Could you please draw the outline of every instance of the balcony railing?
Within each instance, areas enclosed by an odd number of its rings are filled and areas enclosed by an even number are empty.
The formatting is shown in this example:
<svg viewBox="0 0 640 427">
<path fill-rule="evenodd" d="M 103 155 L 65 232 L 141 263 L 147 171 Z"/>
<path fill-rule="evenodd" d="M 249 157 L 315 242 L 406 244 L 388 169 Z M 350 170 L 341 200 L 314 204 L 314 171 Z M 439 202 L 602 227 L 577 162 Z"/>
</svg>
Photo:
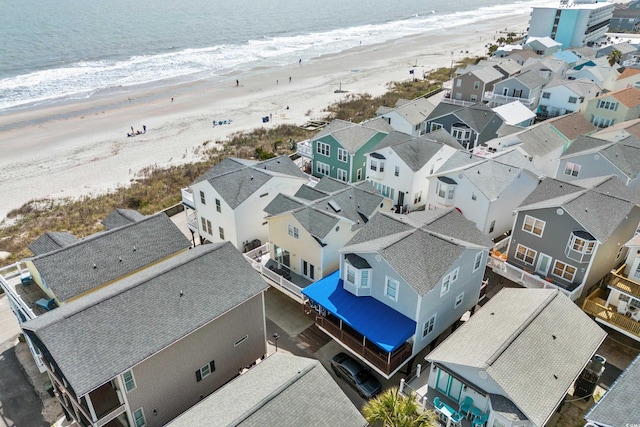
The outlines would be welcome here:
<svg viewBox="0 0 640 427">
<path fill-rule="evenodd" d="M 461 100 L 448 97 L 444 96 L 441 98 L 441 102 L 454 105 L 465 107 L 471 106 L 477 103 L 477 102 Z"/>
<path fill-rule="evenodd" d="M 196 211 L 186 208 L 185 211 L 186 219 L 186 223 L 189 228 L 190 229 L 195 232 L 198 232 L 198 227 L 197 216 Z"/>
<path fill-rule="evenodd" d="M 310 140 L 306 140 L 298 143 L 297 144 L 297 148 L 296 153 L 303 157 L 310 158 L 308 159 L 313 159 L 312 145 L 312 141 Z"/>
<path fill-rule="evenodd" d="M 264 278 L 268 279 L 267 283 L 277 288 L 295 300 L 301 303 L 303 302 L 303 296 L 301 292 L 302 288 L 275 272 L 266 267 L 265 262 L 269 260 L 270 248 L 270 244 L 268 241 L 267 243 L 243 254 L 252 267 L 260 273 Z"/>
<path fill-rule="evenodd" d="M 373 367 L 379 372 L 384 375 L 389 376 L 408 361 L 412 354 L 412 345 L 408 342 L 404 343 L 401 347 L 390 353 L 383 350 L 368 341 L 366 337 L 341 327 L 341 321 L 329 313 L 323 316 L 305 302 L 304 311 L 307 316 L 314 320 L 317 325 L 324 330 L 331 336 L 367 361 Z"/>
<path fill-rule="evenodd" d="M 573 301 L 577 300 L 580 296 L 584 285 L 571 284 L 571 286 L 564 286 L 555 282 L 552 277 L 542 277 L 530 270 L 524 269 L 512 264 L 509 264 L 503 252 L 499 254 L 494 251 L 491 252 L 486 265 L 491 268 L 494 272 L 509 280 L 519 284 L 524 287 L 529 288 L 554 289 L 558 289 L 566 295 Z"/>
<path fill-rule="evenodd" d="M 612 272 L 612 276 L 611 280 L 608 285 L 610 287 L 618 290 L 626 294 L 634 296 L 640 298 L 640 284 L 635 281 L 624 276 L 623 272 L 626 267 L 626 263 L 618 269 Z"/>
<path fill-rule="evenodd" d="M 636 321 L 631 318 L 617 312 L 616 307 L 606 306 L 606 292 L 600 289 L 599 288 L 585 299 L 582 308 L 585 312 L 595 317 L 596 320 L 613 328 L 639 341 L 640 341 L 640 322 Z"/>
<path fill-rule="evenodd" d="M 193 209 L 196 209 L 194 201 L 193 195 L 189 188 L 183 188 L 182 190 L 181 188 L 182 200 L 182 204 L 183 204 Z"/>
<path fill-rule="evenodd" d="M 496 94 L 493 92 L 485 92 L 483 99 L 484 101 L 497 103 L 502 105 L 516 101 L 519 101 L 526 106 L 530 108 L 534 105 L 535 98 L 528 98 L 518 97 Z"/>
</svg>

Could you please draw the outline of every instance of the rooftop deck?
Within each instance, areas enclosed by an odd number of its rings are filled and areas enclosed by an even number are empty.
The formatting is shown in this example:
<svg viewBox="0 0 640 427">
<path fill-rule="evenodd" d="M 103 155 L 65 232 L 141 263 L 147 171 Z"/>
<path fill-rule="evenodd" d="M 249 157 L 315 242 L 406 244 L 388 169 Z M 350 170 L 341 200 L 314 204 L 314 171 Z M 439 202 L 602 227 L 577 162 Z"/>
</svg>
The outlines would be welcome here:
<svg viewBox="0 0 640 427">
<path fill-rule="evenodd" d="M 583 311 L 595 317 L 596 321 L 606 325 L 630 337 L 640 341 L 640 322 L 632 319 L 632 318 L 618 312 L 617 307 L 613 306 L 607 305 L 607 295 L 605 290 L 598 289 L 586 298 L 582 306 Z"/>
</svg>

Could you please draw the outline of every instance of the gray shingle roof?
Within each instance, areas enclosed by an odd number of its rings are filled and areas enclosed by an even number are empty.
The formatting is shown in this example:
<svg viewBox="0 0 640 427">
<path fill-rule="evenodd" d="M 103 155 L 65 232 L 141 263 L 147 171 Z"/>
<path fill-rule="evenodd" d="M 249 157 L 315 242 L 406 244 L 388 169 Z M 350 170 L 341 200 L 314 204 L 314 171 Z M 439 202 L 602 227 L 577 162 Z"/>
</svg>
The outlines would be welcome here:
<svg viewBox="0 0 640 427">
<path fill-rule="evenodd" d="M 640 383 L 640 355 L 633 361 L 605 394 L 585 416 L 584 419 L 603 425 L 620 427 L 628 424 L 630 420 L 640 420 L 640 394 L 637 389 Z"/>
<path fill-rule="evenodd" d="M 77 296 L 94 288 L 122 277 L 186 248 L 190 247 L 190 242 L 163 212 L 121 227 L 93 235 L 61 249 L 35 257 L 32 260 L 41 277 L 60 302 Z"/>
<path fill-rule="evenodd" d="M 601 242 L 606 241 L 622 222 L 626 220 L 631 212 L 636 207 L 635 203 L 620 199 L 593 191 L 587 191 L 573 199 L 563 204 L 564 209 L 590 233 Z"/>
<path fill-rule="evenodd" d="M 572 156 L 579 153 L 600 151 L 603 148 L 612 144 L 611 142 L 596 138 L 582 135 L 575 139 L 571 144 L 564 152 L 561 158 Z"/>
<path fill-rule="evenodd" d="M 70 245 L 80 240 L 71 233 L 63 232 L 46 232 L 30 244 L 29 248 L 34 255 L 41 255 Z"/>
<path fill-rule="evenodd" d="M 403 132 L 398 131 L 394 130 L 384 137 L 381 140 L 374 148 L 372 151 L 380 150 L 389 146 L 392 146 L 402 142 L 410 140 L 412 136 Z"/>
<path fill-rule="evenodd" d="M 271 426 L 294 427 L 332 427 L 336 426 L 355 427 L 363 427 L 369 425 L 366 421 L 325 369 L 317 360 L 308 359 L 278 352 L 270 356 L 247 372 L 227 384 L 168 424 L 169 427 L 206 427 L 231 426 L 256 427 Z"/>
<path fill-rule="evenodd" d="M 416 125 L 424 122 L 428 116 L 436 107 L 431 102 L 424 98 L 420 97 L 396 108 L 396 112 L 410 123 Z"/>
<path fill-rule="evenodd" d="M 476 229 L 474 225 L 456 211 L 435 210 L 431 211 L 415 212 L 408 215 L 396 216 L 379 213 L 348 242 L 340 251 L 344 253 L 378 252 L 421 296 L 429 292 L 448 270 L 452 262 L 459 257 L 466 247 L 473 246 L 488 248 L 493 245 L 491 240 Z"/>
<path fill-rule="evenodd" d="M 547 123 L 544 122 L 536 126 L 532 127 L 518 135 L 518 139 L 522 140 L 521 148 L 527 153 L 532 156 L 544 156 L 562 147 L 569 142 L 569 140 Z"/>
<path fill-rule="evenodd" d="M 414 138 L 410 140 L 393 146 L 391 147 L 403 161 L 414 171 L 418 171 L 442 148 L 442 144 L 430 141 L 423 138 Z"/>
<path fill-rule="evenodd" d="M 440 173 L 444 173 L 448 171 L 455 170 L 474 164 L 478 163 L 486 159 L 483 157 L 474 155 L 467 152 L 457 151 L 442 164 L 439 169 L 434 172 Z"/>
<path fill-rule="evenodd" d="M 545 176 L 544 172 L 540 171 L 533 165 L 532 161 L 519 150 L 513 149 L 509 149 L 504 151 L 498 152 L 493 158 L 494 161 L 507 165 L 522 169 L 527 170 L 531 172 L 540 179 Z"/>
<path fill-rule="evenodd" d="M 344 258 L 346 262 L 354 267 L 354 268 L 359 269 L 370 269 L 371 267 L 367 260 L 357 255 L 352 253 L 347 253 Z"/>
<path fill-rule="evenodd" d="M 489 159 L 484 162 L 468 167 L 462 171 L 463 175 L 481 192 L 490 200 L 496 200 L 509 185 L 522 173 L 521 169 L 509 165 L 503 164 Z"/>
<path fill-rule="evenodd" d="M 107 230 L 119 227 L 130 223 L 135 222 L 145 217 L 145 216 L 134 210 L 117 208 L 102 221 L 101 221 Z"/>
<path fill-rule="evenodd" d="M 229 242 L 219 244 L 202 245 L 172 257 L 60 307 L 23 324 L 23 328 L 31 337 L 35 336 L 46 348 L 77 395 L 82 396 L 209 322 L 263 291 L 268 287 L 261 277 Z M 122 338 L 126 330 L 126 339 Z"/>
<path fill-rule="evenodd" d="M 304 204 L 281 193 L 276 195 L 272 201 L 263 209 L 267 214 L 272 215 L 278 215 L 282 213 L 302 207 Z"/>
<path fill-rule="evenodd" d="M 259 162 L 225 158 L 196 180 L 193 184 L 206 180 L 218 193 L 233 210 L 273 177 L 278 176 L 285 176 L 303 178 L 308 178 L 288 156 L 282 156 Z"/>
<path fill-rule="evenodd" d="M 325 175 L 319 181 L 314 188 L 315 190 L 320 191 L 327 193 L 333 193 L 347 188 L 349 184 L 336 179 L 334 179 Z"/>
<path fill-rule="evenodd" d="M 538 185 L 534 191 L 530 193 L 528 197 L 521 203 L 521 207 L 533 205 L 560 197 L 571 195 L 584 190 L 583 187 L 552 178 L 547 177 Z"/>
<path fill-rule="evenodd" d="M 302 209 L 294 211 L 292 215 L 311 235 L 323 240 L 327 235 L 340 220 L 334 216 L 311 207 L 306 207 Z"/>
<path fill-rule="evenodd" d="M 603 149 L 600 153 L 613 164 L 630 179 L 635 179 L 640 173 L 640 148 L 621 143 L 617 143 Z"/>
<path fill-rule="evenodd" d="M 584 367 L 606 336 L 605 332 L 574 303 L 557 290 L 504 288 L 432 352 L 427 356 L 427 360 L 443 364 L 456 372 L 456 366 L 477 368 L 484 371 L 504 392 L 504 396 L 513 402 L 535 426 L 543 426 L 552 414 Z M 465 378 L 473 384 L 474 378 Z"/>
<path fill-rule="evenodd" d="M 319 190 L 315 188 L 309 186 L 305 184 L 304 186 L 303 184 L 293 196 L 297 198 L 311 201 L 319 199 L 327 196 L 327 193 Z"/>
</svg>

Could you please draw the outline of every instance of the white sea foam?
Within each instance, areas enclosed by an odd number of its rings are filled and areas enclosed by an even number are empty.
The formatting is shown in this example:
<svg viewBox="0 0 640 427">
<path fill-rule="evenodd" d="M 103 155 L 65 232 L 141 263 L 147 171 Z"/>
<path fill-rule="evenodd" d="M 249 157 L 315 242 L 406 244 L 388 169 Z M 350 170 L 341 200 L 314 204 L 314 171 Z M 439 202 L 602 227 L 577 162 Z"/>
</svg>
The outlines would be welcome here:
<svg viewBox="0 0 640 427">
<path fill-rule="evenodd" d="M 482 7 L 478 9 L 448 13 L 441 11 L 424 10 L 408 16 L 404 19 L 375 24 L 350 27 L 327 31 L 304 34 L 263 37 L 240 44 L 224 44 L 207 48 L 175 50 L 153 55 L 137 55 L 124 60 L 109 60 L 83 61 L 56 68 L 36 71 L 25 74 L 0 79 L 0 109 L 36 104 L 66 97 L 78 98 L 111 88 L 135 86 L 172 79 L 186 80 L 205 77 L 219 77 L 231 72 L 245 72 L 258 66 L 275 66 L 297 62 L 298 58 L 310 59 L 321 55 L 335 53 L 363 44 L 373 44 L 448 27 L 461 26 L 482 20 L 517 14 L 527 14 L 533 5 L 548 5 L 549 0 L 521 1 L 513 4 Z"/>
</svg>

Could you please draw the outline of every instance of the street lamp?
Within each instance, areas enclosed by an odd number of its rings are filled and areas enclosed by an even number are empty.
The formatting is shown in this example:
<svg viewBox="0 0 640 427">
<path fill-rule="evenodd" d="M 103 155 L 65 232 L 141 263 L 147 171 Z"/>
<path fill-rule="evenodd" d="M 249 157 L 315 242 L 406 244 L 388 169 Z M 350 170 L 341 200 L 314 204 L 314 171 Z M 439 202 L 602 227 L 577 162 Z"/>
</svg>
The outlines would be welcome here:
<svg viewBox="0 0 640 427">
<path fill-rule="evenodd" d="M 273 334 L 273 336 L 275 344 L 275 352 L 279 351 L 278 350 L 278 345 L 277 343 L 280 336 L 277 332 Z"/>
</svg>

